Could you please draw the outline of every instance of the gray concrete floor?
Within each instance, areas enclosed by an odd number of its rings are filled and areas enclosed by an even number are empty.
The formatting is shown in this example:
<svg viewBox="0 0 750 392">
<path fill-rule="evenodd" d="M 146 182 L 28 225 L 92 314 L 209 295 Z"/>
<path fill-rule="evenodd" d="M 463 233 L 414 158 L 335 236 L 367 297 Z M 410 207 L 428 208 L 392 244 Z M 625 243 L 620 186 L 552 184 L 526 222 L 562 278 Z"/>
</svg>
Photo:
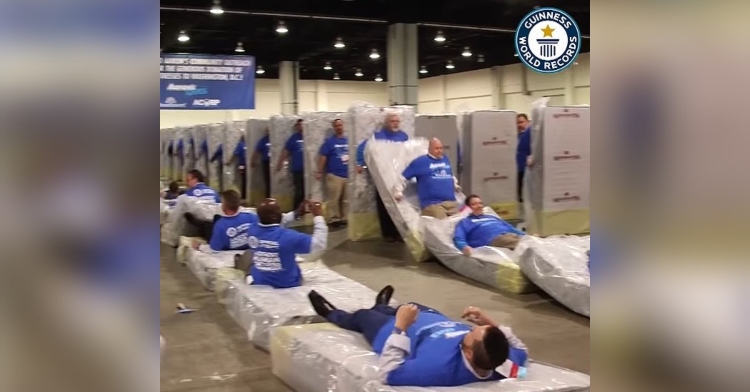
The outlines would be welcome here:
<svg viewBox="0 0 750 392">
<path fill-rule="evenodd" d="M 531 358 L 586 373 L 590 370 L 589 344 L 590 340 L 589 319 L 574 314 L 543 294 L 513 295 L 501 293 L 459 276 L 436 262 L 410 263 L 407 248 L 402 244 L 387 244 L 379 241 L 365 242 L 345 242 L 345 231 L 331 231 L 329 243 L 331 247 L 324 260 L 330 268 L 377 291 L 388 283 L 397 288 L 394 297 L 401 301 L 413 301 L 430 305 L 453 317 L 458 317 L 465 306 L 472 305 L 482 308 L 494 319 L 513 328 L 515 333 L 529 346 Z M 270 355 L 256 349 L 248 341 L 244 331 L 236 325 L 211 293 L 204 290 L 187 268 L 175 262 L 174 249 L 161 245 L 161 333 L 167 342 L 167 350 L 161 365 L 161 391 L 243 391 L 247 392 L 290 391 L 271 374 Z M 191 314 L 174 314 L 177 302 L 199 310 Z"/>
</svg>

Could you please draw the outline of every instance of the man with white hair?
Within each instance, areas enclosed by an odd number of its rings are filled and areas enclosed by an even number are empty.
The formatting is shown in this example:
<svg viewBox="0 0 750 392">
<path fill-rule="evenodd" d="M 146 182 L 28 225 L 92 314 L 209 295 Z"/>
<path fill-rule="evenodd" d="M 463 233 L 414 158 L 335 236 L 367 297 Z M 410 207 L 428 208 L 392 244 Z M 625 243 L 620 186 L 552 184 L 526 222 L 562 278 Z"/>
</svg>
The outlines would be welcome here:
<svg viewBox="0 0 750 392">
<path fill-rule="evenodd" d="M 453 174 L 450 161 L 443 153 L 443 144 L 438 138 L 432 138 L 429 143 L 428 153 L 413 160 L 405 169 L 402 174 L 402 181 L 394 188 L 394 194 L 397 201 L 401 201 L 403 197 L 403 191 L 407 182 L 416 179 L 417 189 L 422 215 L 430 216 L 436 218 L 441 219 L 459 213 L 455 192 L 460 190 L 457 179 Z"/>
<path fill-rule="evenodd" d="M 385 140 L 395 142 L 406 142 L 410 137 L 400 129 L 400 117 L 395 113 L 390 112 L 386 114 L 383 128 L 373 134 L 373 138 L 377 140 Z M 401 238 L 396 227 L 386 209 L 380 195 L 376 191 L 376 198 L 377 210 L 381 228 L 381 233 L 384 239 L 388 242 L 400 241 Z M 361 175 L 366 167 L 364 157 L 364 152 L 367 141 L 367 138 L 358 146 L 357 153 L 357 173 Z"/>
</svg>

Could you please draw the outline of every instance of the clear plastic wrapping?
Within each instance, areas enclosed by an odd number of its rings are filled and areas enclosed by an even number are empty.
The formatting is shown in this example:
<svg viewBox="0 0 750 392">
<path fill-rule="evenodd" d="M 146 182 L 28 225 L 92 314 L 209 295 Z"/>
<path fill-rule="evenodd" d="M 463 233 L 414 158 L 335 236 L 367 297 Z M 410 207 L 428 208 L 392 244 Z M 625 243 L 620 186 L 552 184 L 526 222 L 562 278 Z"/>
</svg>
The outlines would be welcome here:
<svg viewBox="0 0 750 392">
<path fill-rule="evenodd" d="M 587 253 L 590 249 L 590 236 L 557 236 L 545 238 L 527 236 L 521 240 L 517 249 L 520 254 L 519 265 L 526 276 L 538 286 L 559 302 L 579 314 L 590 316 L 590 276 Z"/>
<path fill-rule="evenodd" d="M 196 243 L 200 245 L 207 243 L 203 238 L 197 237 L 192 237 L 180 236 L 179 239 L 176 254 L 176 261 L 182 264 L 187 264 L 187 259 L 190 254 L 189 250 L 191 250 Z"/>
<path fill-rule="evenodd" d="M 191 248 L 186 249 L 186 264 L 191 271 L 198 279 L 205 288 L 210 291 L 214 291 L 218 271 L 223 268 L 234 268 L 234 255 L 241 255 L 246 251 L 228 251 L 213 253 L 208 253 Z"/>
<path fill-rule="evenodd" d="M 283 211 L 290 211 L 297 206 L 293 206 L 294 186 L 291 172 L 288 165 L 284 166 L 281 171 L 277 171 L 277 164 L 287 141 L 291 137 L 294 132 L 294 126 L 301 117 L 290 115 L 276 115 L 270 118 L 270 132 L 271 154 L 272 159 L 271 164 L 271 196 L 279 202 Z"/>
<path fill-rule="evenodd" d="M 240 188 L 242 184 L 238 167 L 240 165 L 245 166 L 246 162 L 238 162 L 239 158 L 234 155 L 235 150 L 243 137 L 245 133 L 246 121 L 234 121 L 226 124 L 224 131 L 223 154 L 223 189 L 227 190 L 230 189 L 240 192 Z"/>
<path fill-rule="evenodd" d="M 406 387 L 390 387 L 377 381 L 377 357 L 361 334 L 340 329 L 329 323 L 287 326 L 274 328 L 272 332 L 271 345 L 272 370 L 275 375 L 297 392 L 423 392 L 436 391 L 535 392 L 588 392 L 590 388 L 590 376 L 570 370 L 532 361 L 527 369 L 527 378 L 468 384 L 460 387 L 440 388 Z"/>
<path fill-rule="evenodd" d="M 171 168 L 172 166 L 171 157 L 169 154 L 169 147 L 173 137 L 174 129 L 172 128 L 166 128 L 160 130 L 160 142 L 161 172 L 160 176 L 162 179 L 169 180 L 171 179 Z"/>
<path fill-rule="evenodd" d="M 247 121 L 245 134 L 246 148 L 247 146 L 246 154 L 248 161 L 246 165 L 249 169 L 246 170 L 247 176 L 247 194 L 252 205 L 257 205 L 265 196 L 266 189 L 263 179 L 263 166 L 259 159 L 258 163 L 254 168 L 249 164 L 251 160 L 258 142 L 262 138 L 269 132 L 269 120 L 265 119 L 251 119 Z"/>
<path fill-rule="evenodd" d="M 520 294 L 533 292 L 537 289 L 523 274 L 517 262 L 520 253 L 506 249 L 487 246 L 474 249 L 471 256 L 466 256 L 455 247 L 453 239 L 456 225 L 470 213 L 467 209 L 458 215 L 441 220 L 425 216 L 421 217 L 425 244 L 432 254 L 448 268 L 459 274 L 471 279 L 506 292 Z M 498 215 L 489 207 L 485 207 L 485 214 Z"/>
<path fill-rule="evenodd" d="M 195 168 L 206 176 L 208 175 L 208 160 L 209 158 L 207 153 L 203 151 L 202 146 L 206 139 L 207 133 L 210 126 L 205 124 L 191 127 L 193 138 L 195 161 Z"/>
<path fill-rule="evenodd" d="M 356 155 L 358 146 L 366 139 L 371 139 L 374 133 L 382 128 L 387 113 L 399 114 L 401 120 L 400 129 L 411 137 L 414 137 L 414 108 L 406 106 L 386 107 L 378 107 L 365 103 L 357 103 L 349 108 L 346 126 L 349 142 L 349 149 L 351 157 L 350 162 L 349 182 L 347 191 L 349 198 L 349 238 L 353 240 L 361 240 L 379 238 L 380 236 L 375 199 L 376 188 L 372 181 L 368 172 L 357 174 L 356 169 Z"/>
<path fill-rule="evenodd" d="M 341 275 L 327 268 L 320 262 L 300 263 L 303 277 L 303 286 L 285 289 L 275 289 L 269 286 L 249 285 L 242 280 L 231 280 L 217 285 L 217 295 L 221 303 L 226 306 L 228 312 L 233 318 L 248 334 L 249 340 L 259 347 L 268 351 L 271 329 L 281 326 L 326 322 L 317 315 L 308 300 L 309 291 L 315 290 L 340 309 L 351 311 L 366 308 L 371 308 L 374 304 L 376 292 L 357 282 Z"/>
<path fill-rule="evenodd" d="M 345 118 L 345 113 L 337 112 L 312 112 L 303 115 L 304 125 L 305 151 L 305 185 L 307 197 L 315 200 L 322 201 L 326 201 L 325 182 L 325 177 L 321 180 L 317 180 L 315 175 L 318 170 L 319 151 L 326 139 L 334 134 L 332 124 L 334 120 L 341 119 L 344 123 L 345 135 L 348 130 Z"/>
<path fill-rule="evenodd" d="M 224 130 L 227 125 L 223 123 L 217 123 L 215 124 L 211 124 L 207 132 L 206 137 L 208 148 L 208 172 L 203 174 L 207 176 L 207 184 L 212 188 L 218 191 L 222 190 L 222 179 L 223 163 L 221 160 L 217 159 L 211 162 L 211 160 L 222 146 L 224 139 Z"/>
</svg>

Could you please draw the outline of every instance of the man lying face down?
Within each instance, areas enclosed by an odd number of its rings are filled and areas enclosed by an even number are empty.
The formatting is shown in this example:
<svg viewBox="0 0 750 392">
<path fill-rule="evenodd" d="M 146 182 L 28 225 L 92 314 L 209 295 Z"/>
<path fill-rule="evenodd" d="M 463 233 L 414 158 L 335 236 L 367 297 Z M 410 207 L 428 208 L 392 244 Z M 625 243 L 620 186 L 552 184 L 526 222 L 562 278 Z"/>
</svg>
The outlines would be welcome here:
<svg viewBox="0 0 750 392">
<path fill-rule="evenodd" d="M 499 325 L 490 319 L 478 308 L 468 307 L 461 317 L 477 325 L 473 326 L 466 323 L 454 321 L 435 310 L 419 304 L 406 304 L 396 308 L 388 306 L 394 290 L 392 286 L 387 286 L 377 295 L 374 307 L 350 313 L 337 309 L 314 290 L 309 293 L 310 300 L 317 313 L 341 328 L 362 333 L 379 357 L 378 367 L 380 381 L 391 386 L 451 387 L 483 381 L 499 380 L 508 377 L 515 377 L 519 367 L 525 367 L 528 356 L 525 345 L 512 333 L 510 328 Z M 494 370 L 508 361 L 513 363 L 506 377 Z"/>
<path fill-rule="evenodd" d="M 454 235 L 454 245 L 466 255 L 470 255 L 475 247 L 490 246 L 512 249 L 516 248 L 520 239 L 525 233 L 517 229 L 497 216 L 484 214 L 484 205 L 480 197 L 476 195 L 471 195 L 466 198 L 465 204 L 471 209 L 471 213 L 465 218 L 460 221 L 456 227 Z"/>
<path fill-rule="evenodd" d="M 308 208 L 313 215 L 314 229 L 312 235 L 302 233 L 282 227 L 283 220 L 280 206 L 275 199 L 267 198 L 261 202 L 257 210 L 259 219 L 258 223 L 250 228 L 248 241 L 249 247 L 252 252 L 250 274 L 255 285 L 267 285 L 276 288 L 287 288 L 300 286 L 302 281 L 301 271 L 296 261 L 297 254 L 306 254 L 326 250 L 327 244 L 328 228 L 322 214 L 322 207 L 321 203 L 313 201 L 302 203 L 300 210 L 304 212 Z"/>
</svg>

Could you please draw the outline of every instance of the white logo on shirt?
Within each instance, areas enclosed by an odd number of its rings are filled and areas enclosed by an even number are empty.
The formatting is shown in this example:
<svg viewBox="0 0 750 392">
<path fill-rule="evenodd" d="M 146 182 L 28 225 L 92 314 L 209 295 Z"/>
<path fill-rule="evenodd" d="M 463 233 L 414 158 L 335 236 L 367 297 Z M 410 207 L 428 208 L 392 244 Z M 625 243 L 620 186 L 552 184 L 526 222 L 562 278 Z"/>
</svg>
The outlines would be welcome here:
<svg viewBox="0 0 750 392">
<path fill-rule="evenodd" d="M 250 236 L 248 240 L 249 247 L 254 249 L 258 247 L 259 246 L 259 242 L 256 236 Z"/>
<path fill-rule="evenodd" d="M 441 163 L 431 163 L 430 165 L 430 169 L 443 168 L 450 168 L 450 167 L 447 163 L 443 162 L 439 162 Z"/>
<path fill-rule="evenodd" d="M 196 189 L 193 191 L 193 195 L 197 197 L 201 196 L 203 193 L 204 192 L 200 189 Z"/>
<path fill-rule="evenodd" d="M 226 235 L 231 238 L 236 236 L 237 234 L 237 229 L 233 227 L 227 228 Z"/>
</svg>

